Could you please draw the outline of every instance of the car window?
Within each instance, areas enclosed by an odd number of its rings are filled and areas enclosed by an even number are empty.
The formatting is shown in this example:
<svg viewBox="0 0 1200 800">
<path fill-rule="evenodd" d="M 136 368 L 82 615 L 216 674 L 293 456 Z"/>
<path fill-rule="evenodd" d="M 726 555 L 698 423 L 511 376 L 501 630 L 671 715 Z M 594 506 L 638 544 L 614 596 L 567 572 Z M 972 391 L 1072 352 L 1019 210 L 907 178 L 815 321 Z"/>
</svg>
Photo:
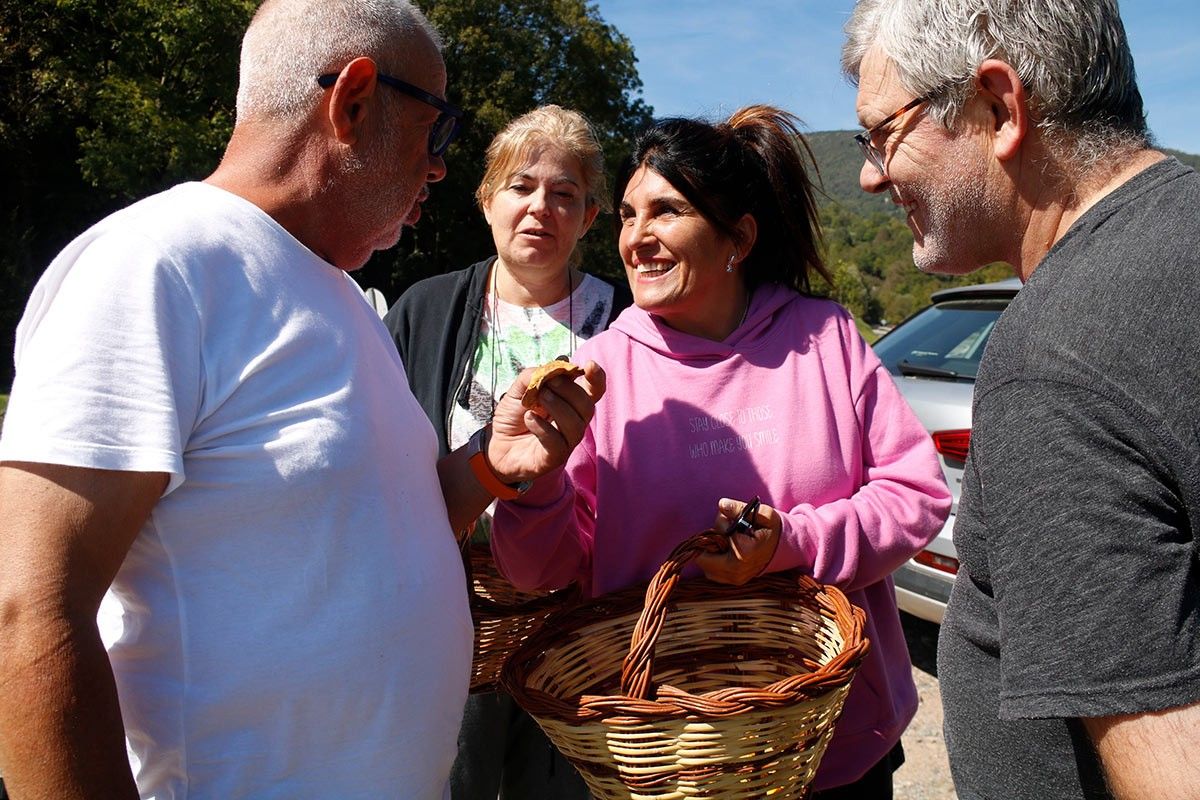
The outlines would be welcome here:
<svg viewBox="0 0 1200 800">
<path fill-rule="evenodd" d="M 926 308 L 901 324 L 874 344 L 874 350 L 892 375 L 915 375 L 953 380 L 974 381 L 987 341 L 998 318 L 1008 303 L 1008 299 L 983 299 L 950 301 Z"/>
</svg>

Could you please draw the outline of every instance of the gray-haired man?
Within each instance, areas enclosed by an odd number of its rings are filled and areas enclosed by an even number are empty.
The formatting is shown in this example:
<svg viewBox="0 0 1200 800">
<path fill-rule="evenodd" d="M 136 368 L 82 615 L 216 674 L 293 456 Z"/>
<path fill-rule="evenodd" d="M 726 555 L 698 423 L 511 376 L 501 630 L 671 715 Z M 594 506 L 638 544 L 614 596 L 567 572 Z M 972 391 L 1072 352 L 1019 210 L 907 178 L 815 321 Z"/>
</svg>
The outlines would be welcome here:
<svg viewBox="0 0 1200 800">
<path fill-rule="evenodd" d="M 863 189 L 890 195 L 907 213 L 919 269 L 960 274 L 1003 260 L 1027 283 L 992 333 L 975 388 L 972 439 L 955 535 L 961 566 L 939 641 L 939 668 L 952 770 L 960 798 L 1200 798 L 1200 468 L 1199 360 L 1191 346 L 1200 298 L 1200 176 L 1150 147 L 1131 57 L 1115 0 L 860 0 L 848 23 L 842 66 L 858 87 Z"/>
<path fill-rule="evenodd" d="M 452 535 L 491 502 L 483 478 L 514 484 L 560 464 L 581 435 L 604 382 L 593 364 L 580 384 L 559 381 L 542 399 L 554 423 L 526 417 L 519 401 L 522 378 L 497 409 L 496 429 L 478 454 L 461 449 L 439 460 L 435 432 L 411 393 L 387 330 L 348 275 L 417 220 L 427 185 L 441 179 L 460 113 L 444 101 L 446 75 L 435 32 L 408 0 L 267 0 L 244 37 L 236 126 L 219 169 L 204 182 L 183 184 L 110 216 L 72 242 L 54 261 L 34 291 L 18 332 L 17 373 L 0 448 L 0 770 L 16 798 L 315 798 L 442 797 L 467 689 L 472 637 L 460 559 Z"/>
</svg>

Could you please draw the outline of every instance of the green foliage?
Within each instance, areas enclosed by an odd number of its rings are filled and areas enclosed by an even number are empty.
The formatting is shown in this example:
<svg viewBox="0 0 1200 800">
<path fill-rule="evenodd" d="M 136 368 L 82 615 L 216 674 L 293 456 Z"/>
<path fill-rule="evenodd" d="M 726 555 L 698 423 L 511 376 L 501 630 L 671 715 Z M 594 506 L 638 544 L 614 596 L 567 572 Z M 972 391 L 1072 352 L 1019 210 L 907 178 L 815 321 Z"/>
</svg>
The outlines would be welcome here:
<svg viewBox="0 0 1200 800">
<path fill-rule="evenodd" d="M 868 324 L 858 317 L 854 317 L 855 324 L 858 331 L 865 341 L 872 343 L 880 337 Z"/>
<path fill-rule="evenodd" d="M 203 177 L 215 167 L 231 129 L 240 37 L 257 3 L 253 0 L 192 0 L 186 4 L 167 0 L 0 0 L 0 173 L 4 189 L 0 215 L 6 234 L 0 246 L 0 351 L 12 353 L 12 333 L 32 285 L 55 253 L 82 229 L 115 208 L 183 180 Z M 12 375 L 9 357 L 0 358 L 0 386 L 7 386 Z"/>
<path fill-rule="evenodd" d="M 202 177 L 215 166 L 231 129 L 240 36 L 257 3 L 252 0 L 194 0 L 185 4 L 160 0 L 0 0 L 5 36 L 0 65 L 5 70 L 4 103 L 0 111 L 0 144 L 6 157 L 25 156 L 6 167 L 14 170 L 25 203 L 47 187 L 41 171 L 57 165 L 60 179 L 75 178 L 54 192 L 73 195 L 77 204 L 94 208 L 128 201 L 185 179 Z"/>
<path fill-rule="evenodd" d="M 420 223 L 393 251 L 377 254 L 357 276 L 362 283 L 380 288 L 391 303 L 412 281 L 466 266 L 495 253 L 490 231 L 472 198 L 483 175 L 485 149 L 497 132 L 512 119 L 540 105 L 553 103 L 582 112 L 595 128 L 611 171 L 631 147 L 633 135 L 651 122 L 651 111 L 638 96 L 642 88 L 632 47 L 626 37 L 600 18 L 597 8 L 583 0 L 417 0 L 445 40 L 449 99 L 469 111 L 468 128 L 447 154 L 448 177 L 434 186 Z M 585 270 L 623 280 L 611 216 L 602 214 L 580 246 Z"/>
</svg>

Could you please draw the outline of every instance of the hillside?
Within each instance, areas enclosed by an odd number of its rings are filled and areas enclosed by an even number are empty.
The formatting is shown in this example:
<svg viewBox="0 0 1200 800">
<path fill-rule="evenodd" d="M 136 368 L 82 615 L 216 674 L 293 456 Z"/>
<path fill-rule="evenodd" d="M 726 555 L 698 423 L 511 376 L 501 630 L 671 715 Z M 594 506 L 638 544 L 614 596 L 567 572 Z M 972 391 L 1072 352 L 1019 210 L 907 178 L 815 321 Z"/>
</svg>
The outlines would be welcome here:
<svg viewBox="0 0 1200 800">
<path fill-rule="evenodd" d="M 887 195 L 872 195 L 865 192 L 859 186 L 858 177 L 863 161 L 862 153 L 853 137 L 856 131 L 823 131 L 808 134 L 807 138 L 818 166 L 826 202 L 836 203 L 848 211 L 867 216 L 881 212 L 903 221 L 903 215 Z"/>
</svg>

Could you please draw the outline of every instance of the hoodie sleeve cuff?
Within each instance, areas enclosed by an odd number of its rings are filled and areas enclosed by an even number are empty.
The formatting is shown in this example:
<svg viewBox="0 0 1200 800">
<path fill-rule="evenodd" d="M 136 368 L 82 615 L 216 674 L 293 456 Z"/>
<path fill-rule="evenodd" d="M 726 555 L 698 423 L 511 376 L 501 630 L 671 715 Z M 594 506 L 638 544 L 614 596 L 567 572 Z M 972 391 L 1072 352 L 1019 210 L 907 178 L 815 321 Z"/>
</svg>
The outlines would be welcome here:
<svg viewBox="0 0 1200 800">
<path fill-rule="evenodd" d="M 564 467 L 560 467 L 536 479 L 528 490 L 518 498 L 511 501 L 514 505 L 526 507 L 545 507 L 553 505 L 563 496 L 566 487 Z"/>
<path fill-rule="evenodd" d="M 794 568 L 799 568 L 806 572 L 811 573 L 815 557 L 815 549 L 805 534 L 806 528 L 802 519 L 790 514 L 781 514 L 782 529 L 775 552 L 765 571 L 767 574 Z"/>
</svg>

